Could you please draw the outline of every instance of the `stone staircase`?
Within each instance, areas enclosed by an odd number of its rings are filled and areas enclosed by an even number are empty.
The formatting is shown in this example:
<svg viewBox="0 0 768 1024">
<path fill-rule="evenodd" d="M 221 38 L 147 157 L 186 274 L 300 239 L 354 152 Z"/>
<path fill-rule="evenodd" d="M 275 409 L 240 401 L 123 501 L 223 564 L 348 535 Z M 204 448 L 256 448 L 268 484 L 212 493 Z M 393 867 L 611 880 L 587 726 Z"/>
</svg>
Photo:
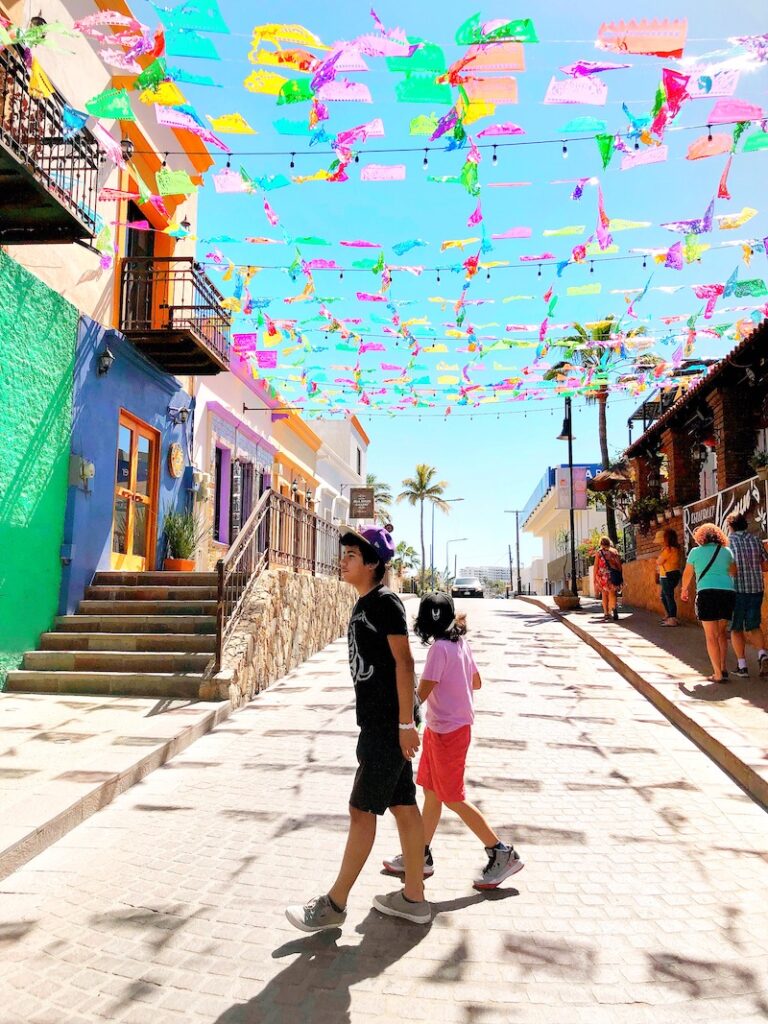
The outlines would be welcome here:
<svg viewBox="0 0 768 1024">
<path fill-rule="evenodd" d="M 16 692 L 84 694 L 197 699 L 205 671 L 215 652 L 217 581 L 216 573 L 134 572 L 98 572 L 76 614 L 56 618 L 55 631 L 41 635 L 40 649 L 25 653 L 22 669 L 8 673 L 6 690 Z"/>
</svg>

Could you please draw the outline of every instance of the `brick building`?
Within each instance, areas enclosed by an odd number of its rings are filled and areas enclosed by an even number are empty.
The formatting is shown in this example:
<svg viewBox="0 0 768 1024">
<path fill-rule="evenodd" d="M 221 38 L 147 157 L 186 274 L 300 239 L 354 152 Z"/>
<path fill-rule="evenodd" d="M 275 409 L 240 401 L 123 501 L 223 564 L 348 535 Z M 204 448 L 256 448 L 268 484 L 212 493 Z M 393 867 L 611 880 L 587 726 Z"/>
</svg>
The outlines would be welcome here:
<svg viewBox="0 0 768 1024">
<path fill-rule="evenodd" d="M 746 511 L 763 537 L 768 538 L 768 484 L 757 476 L 749 462 L 756 451 L 768 451 L 768 320 L 764 322 L 711 369 L 688 393 L 664 411 L 625 452 L 634 482 L 636 503 L 648 498 L 640 520 L 637 533 L 637 560 L 628 564 L 625 573 L 625 597 L 629 604 L 663 612 L 655 579 L 655 560 L 659 550 L 659 530 L 669 527 L 675 529 L 687 552 L 692 542 L 692 531 L 703 522 L 716 522 L 721 527 L 732 512 Z M 694 618 L 691 604 L 680 607 L 684 617 Z M 652 517 L 653 505 L 661 506 Z"/>
</svg>

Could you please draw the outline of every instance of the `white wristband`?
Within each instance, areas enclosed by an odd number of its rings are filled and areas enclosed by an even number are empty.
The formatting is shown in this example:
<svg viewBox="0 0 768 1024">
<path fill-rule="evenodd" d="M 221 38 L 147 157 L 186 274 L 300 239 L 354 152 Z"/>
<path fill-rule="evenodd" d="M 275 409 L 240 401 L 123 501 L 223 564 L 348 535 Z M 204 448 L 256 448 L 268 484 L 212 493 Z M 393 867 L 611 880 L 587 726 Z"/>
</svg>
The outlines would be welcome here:
<svg viewBox="0 0 768 1024">
<path fill-rule="evenodd" d="M 415 729 L 415 722 L 411 722 L 406 724 L 399 723 L 398 727 L 400 731 L 405 731 Z"/>
</svg>

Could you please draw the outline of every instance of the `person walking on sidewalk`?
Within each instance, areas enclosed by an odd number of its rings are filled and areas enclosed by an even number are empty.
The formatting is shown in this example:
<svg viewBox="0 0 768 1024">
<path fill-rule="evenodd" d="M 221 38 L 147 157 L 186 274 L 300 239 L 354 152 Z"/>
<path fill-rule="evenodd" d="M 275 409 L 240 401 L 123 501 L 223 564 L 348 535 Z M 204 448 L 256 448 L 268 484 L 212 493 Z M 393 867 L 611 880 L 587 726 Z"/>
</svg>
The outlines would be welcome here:
<svg viewBox="0 0 768 1024">
<path fill-rule="evenodd" d="M 466 799 L 464 775 L 474 716 L 473 693 L 481 688 L 481 679 L 465 636 L 467 631 L 465 615 L 456 615 L 452 599 L 444 593 L 430 593 L 422 598 L 414 628 L 422 643 L 430 646 L 418 691 L 419 700 L 426 703 L 426 728 L 416 781 L 424 790 L 424 877 L 432 876 L 434 870 L 431 843 L 439 822 L 444 805 L 454 812 L 484 845 L 488 862 L 473 882 L 475 889 L 482 890 L 495 889 L 504 880 L 522 869 L 523 863 L 514 847 L 501 841 L 480 810 Z M 403 857 L 397 856 L 383 861 L 386 871 L 395 874 L 403 873 Z"/>
<path fill-rule="evenodd" d="M 661 624 L 667 627 L 674 627 L 679 625 L 677 618 L 677 605 L 675 599 L 675 590 L 681 579 L 681 551 L 677 534 L 675 530 L 670 528 L 663 531 L 663 546 L 656 563 L 661 592 L 661 599 L 665 609 L 666 615 Z"/>
<path fill-rule="evenodd" d="M 381 583 L 395 549 L 389 532 L 380 527 L 368 527 L 359 533 L 349 530 L 341 537 L 341 577 L 359 593 L 350 620 L 348 634 L 350 666 L 355 690 L 356 712 L 360 733 L 357 748 L 358 766 L 349 802 L 350 821 L 345 851 L 337 878 L 329 890 L 303 905 L 286 908 L 287 920 L 305 933 L 338 927 L 345 922 L 348 896 L 371 852 L 376 834 L 376 818 L 389 809 L 395 817 L 401 841 L 405 877 L 403 890 L 373 898 L 373 907 L 384 914 L 425 925 L 431 921 L 431 909 L 424 897 L 423 872 L 424 829 L 417 803 L 411 762 L 420 745 L 414 718 L 415 678 L 405 610 L 399 597 Z"/>
<path fill-rule="evenodd" d="M 617 599 L 618 592 L 621 588 L 623 581 L 622 561 L 618 552 L 612 545 L 609 537 L 603 535 L 596 555 L 594 564 L 596 585 L 601 594 L 604 617 L 604 621 L 618 620 Z"/>
<path fill-rule="evenodd" d="M 768 675 L 768 657 L 761 622 L 762 605 L 764 593 L 764 573 L 768 572 L 768 555 L 760 539 L 748 531 L 748 521 L 744 514 L 738 513 L 730 516 L 727 521 L 730 535 L 730 547 L 736 563 L 738 574 L 735 581 L 735 604 L 730 626 L 732 644 L 737 660 L 736 675 L 746 679 L 749 675 L 746 657 L 746 646 L 747 642 L 758 649 L 759 676 L 764 677 Z"/>
<path fill-rule="evenodd" d="M 696 598 L 696 614 L 704 630 L 707 650 L 714 673 L 706 679 L 711 682 L 724 682 L 729 678 L 726 668 L 727 648 L 727 627 L 733 613 L 735 602 L 734 578 L 738 572 L 733 555 L 728 546 L 728 539 L 722 530 L 713 523 L 701 525 L 693 531 L 693 538 L 697 546 L 690 551 L 682 581 L 681 600 L 686 603 L 689 599 L 689 589 L 695 574 L 697 591 Z"/>
</svg>

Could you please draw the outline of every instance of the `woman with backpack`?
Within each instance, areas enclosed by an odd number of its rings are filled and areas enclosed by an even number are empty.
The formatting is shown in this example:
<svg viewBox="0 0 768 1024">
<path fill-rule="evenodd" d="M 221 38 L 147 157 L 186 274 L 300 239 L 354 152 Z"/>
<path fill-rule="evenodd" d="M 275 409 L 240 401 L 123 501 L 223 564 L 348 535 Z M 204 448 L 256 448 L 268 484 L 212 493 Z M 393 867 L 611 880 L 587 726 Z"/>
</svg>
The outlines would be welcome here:
<svg viewBox="0 0 768 1024">
<path fill-rule="evenodd" d="M 725 666 L 728 646 L 727 627 L 733 613 L 735 602 L 735 588 L 734 579 L 737 574 L 737 567 L 725 533 L 713 523 L 701 525 L 692 532 L 696 546 L 689 553 L 682 581 L 681 600 L 686 603 L 689 599 L 689 589 L 694 576 L 696 580 L 696 614 L 704 630 L 708 653 L 714 673 L 706 679 L 710 682 L 728 682 L 728 673 Z"/>
<path fill-rule="evenodd" d="M 602 597 L 604 621 L 618 620 L 617 601 L 617 595 L 623 584 L 622 562 L 619 553 L 612 545 L 609 537 L 603 536 L 600 541 L 600 545 L 595 557 L 595 580 Z"/>
</svg>

